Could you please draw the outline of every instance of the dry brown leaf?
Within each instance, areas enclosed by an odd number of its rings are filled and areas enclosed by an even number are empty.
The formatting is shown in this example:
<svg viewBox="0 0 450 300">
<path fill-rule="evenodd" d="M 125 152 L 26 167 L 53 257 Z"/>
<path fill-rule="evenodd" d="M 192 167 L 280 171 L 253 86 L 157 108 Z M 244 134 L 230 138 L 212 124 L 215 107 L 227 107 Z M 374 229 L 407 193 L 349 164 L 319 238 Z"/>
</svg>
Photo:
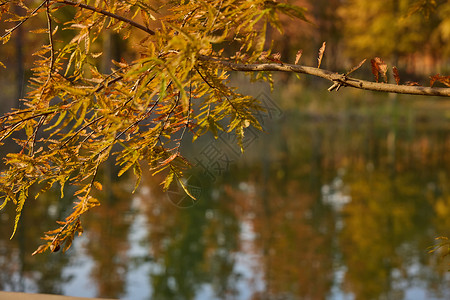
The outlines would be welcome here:
<svg viewBox="0 0 450 300">
<path fill-rule="evenodd" d="M 371 59 L 371 70 L 375 78 L 376 82 L 379 82 L 379 67 L 375 60 L 373 59 Z"/>
<path fill-rule="evenodd" d="M 411 86 L 421 86 L 418 82 L 408 81 L 404 83 L 406 84 L 404 85 Z"/>
<path fill-rule="evenodd" d="M 393 75 L 397 85 L 401 84 L 400 83 L 400 78 L 398 70 L 394 65 L 393 70 Z"/>
<path fill-rule="evenodd" d="M 372 59 L 371 60 L 372 72 L 374 75 L 377 82 L 379 82 L 379 72 L 383 77 L 385 82 L 387 83 L 387 65 L 381 58 L 377 57 L 376 57 Z"/>
<path fill-rule="evenodd" d="M 295 63 L 296 65 L 299 61 L 302 55 L 303 50 L 302 49 L 298 50 L 298 51 L 296 55 Z"/>
<path fill-rule="evenodd" d="M 283 64 L 281 60 L 281 54 L 279 53 L 275 53 L 270 56 L 266 58 L 269 60 L 280 64 Z"/>
<path fill-rule="evenodd" d="M 326 45 L 326 42 L 323 42 L 323 43 L 320 49 L 319 48 L 318 57 L 318 68 L 320 68 L 320 67 L 324 53 Z"/>
<path fill-rule="evenodd" d="M 276 60 L 280 61 L 281 59 L 281 53 L 278 52 L 273 54 L 273 59 Z"/>
<path fill-rule="evenodd" d="M 264 61 L 266 60 L 268 56 L 268 52 L 266 51 L 262 51 L 264 52 L 261 52 L 259 59 L 259 60 Z"/>
<path fill-rule="evenodd" d="M 430 76 L 430 85 L 432 88 L 433 84 L 437 81 L 440 82 L 449 87 L 450 87 L 450 76 L 442 76 L 439 74 L 437 74 L 433 76 Z"/>
<path fill-rule="evenodd" d="M 387 83 L 387 65 L 381 58 L 377 57 L 374 57 L 375 61 L 378 65 L 380 74 L 383 76 L 385 82 Z"/>
<path fill-rule="evenodd" d="M 439 81 L 449 87 L 450 87 L 450 76 L 446 76 L 444 77 L 445 76 L 441 77 Z"/>
<path fill-rule="evenodd" d="M 431 88 L 440 76 L 440 74 L 435 74 L 437 75 L 430 76 L 430 86 Z"/>
</svg>

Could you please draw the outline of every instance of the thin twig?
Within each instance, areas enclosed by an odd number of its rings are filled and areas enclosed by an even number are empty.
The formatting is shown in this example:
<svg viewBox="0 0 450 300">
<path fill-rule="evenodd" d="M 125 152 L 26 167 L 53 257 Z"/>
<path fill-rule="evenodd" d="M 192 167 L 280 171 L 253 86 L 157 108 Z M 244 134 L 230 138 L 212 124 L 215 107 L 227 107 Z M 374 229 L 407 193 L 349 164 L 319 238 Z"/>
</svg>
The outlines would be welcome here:
<svg viewBox="0 0 450 300">
<path fill-rule="evenodd" d="M 80 128 L 68 139 L 58 148 L 61 149 L 66 145 L 80 133 L 85 129 L 91 125 L 97 122 L 106 116 L 99 116 L 86 124 Z"/>
<path fill-rule="evenodd" d="M 122 77 L 121 75 L 117 77 L 108 82 L 106 77 L 103 81 L 94 92 L 99 92 L 106 87 L 108 87 L 113 84 L 123 79 L 123 75 Z M 110 74 L 108 77 L 113 75 L 114 74 Z"/>
<path fill-rule="evenodd" d="M 110 12 L 99 8 L 82 3 L 66 0 L 59 0 L 56 2 L 60 3 L 65 4 L 76 7 L 80 7 L 84 9 L 90 10 L 118 20 L 126 23 L 147 33 L 151 35 L 155 35 L 155 32 L 152 30 L 132 20 L 116 14 Z"/>
<path fill-rule="evenodd" d="M 12 28 L 7 30 L 5 34 L 1 36 L 2 39 L 6 37 L 6 36 L 10 34 L 17 29 L 30 18 L 35 15 L 35 13 L 48 1 L 46 0 L 45 0 L 27 16 L 21 21 Z"/>
<path fill-rule="evenodd" d="M 47 23 L 49 38 L 50 55 L 50 59 L 48 75 L 46 81 L 42 87 L 42 92 L 41 90 L 40 98 L 42 98 L 45 92 L 45 90 L 50 81 L 51 80 L 54 66 L 54 62 L 55 58 L 54 53 L 54 45 L 52 31 L 52 20 L 50 14 L 50 1 L 46 0 L 46 9 Z"/>
<path fill-rule="evenodd" d="M 160 99 L 157 99 L 153 105 L 151 107 L 140 119 L 136 121 L 131 124 L 126 128 L 114 137 L 113 141 L 108 145 L 99 151 L 98 155 L 105 151 L 106 149 L 110 147 L 124 134 L 130 129 L 149 117 L 154 108 L 156 107 L 159 102 Z"/>
<path fill-rule="evenodd" d="M 49 39 L 50 49 L 50 66 L 49 79 L 51 76 L 51 74 L 53 70 L 54 64 L 54 57 L 55 53 L 54 49 L 53 32 L 52 25 L 52 21 L 50 13 L 50 4 L 49 0 L 47 0 L 46 9 L 47 20 L 48 28 Z"/>
<path fill-rule="evenodd" d="M 202 55 L 199 55 L 198 60 L 218 64 L 226 69 L 234 71 L 247 72 L 252 72 L 273 71 L 293 73 L 301 73 L 323 78 L 332 81 L 334 86 L 336 82 L 343 86 L 347 86 L 359 89 L 374 91 L 387 92 L 401 94 L 423 95 L 430 96 L 437 96 L 450 97 L 450 88 L 442 88 L 415 86 L 399 85 L 373 82 L 345 76 L 341 74 L 327 70 L 312 67 L 288 64 L 285 63 L 281 64 L 276 63 L 248 64 L 235 63 L 225 60 Z"/>
<path fill-rule="evenodd" d="M 223 0 L 221 0 L 221 1 L 218 8 L 217 7 L 217 12 L 213 20 L 210 30 L 211 31 L 213 30 L 215 23 L 220 13 L 220 11 L 222 8 Z"/>
<path fill-rule="evenodd" d="M 223 91 L 222 91 L 208 82 L 206 78 L 206 77 L 203 76 L 198 69 L 198 68 L 195 67 L 195 69 L 202 79 L 208 86 L 214 90 L 215 90 L 221 93 L 225 98 L 231 106 L 236 112 L 238 116 L 242 119 L 244 119 L 244 118 L 235 106 L 234 104 Z"/>
<path fill-rule="evenodd" d="M 13 127 L 13 129 L 9 132 L 11 133 L 18 126 L 26 121 L 39 117 L 49 115 L 57 112 L 52 110 L 52 111 L 45 112 L 34 115 L 27 117 L 9 125 L 4 127 L 0 129 L 0 133 Z M 3 138 L 0 137 L 0 142 Z M 9 134 L 10 133 L 6 134 L 9 135 Z"/>
<path fill-rule="evenodd" d="M 158 138 L 159 139 L 164 131 L 166 124 L 170 117 L 173 112 L 178 105 L 180 100 L 180 92 L 178 92 L 178 94 L 176 98 L 176 100 L 173 106 L 172 106 L 165 119 L 162 123 L 162 125 Z"/>
<path fill-rule="evenodd" d="M 185 134 L 186 131 L 189 126 L 191 110 L 192 100 L 192 82 L 190 82 L 189 91 L 189 97 L 188 108 L 188 112 L 186 118 L 186 123 L 184 127 L 181 135 L 178 141 L 178 145 L 177 152 L 179 155 L 180 151 L 181 143 Z"/>
<path fill-rule="evenodd" d="M 31 157 L 34 156 L 34 147 L 36 143 L 37 138 L 37 134 L 40 128 L 43 124 L 47 116 L 41 116 L 41 117 L 33 133 L 32 139 L 33 138 L 31 145 L 30 155 Z"/>
</svg>

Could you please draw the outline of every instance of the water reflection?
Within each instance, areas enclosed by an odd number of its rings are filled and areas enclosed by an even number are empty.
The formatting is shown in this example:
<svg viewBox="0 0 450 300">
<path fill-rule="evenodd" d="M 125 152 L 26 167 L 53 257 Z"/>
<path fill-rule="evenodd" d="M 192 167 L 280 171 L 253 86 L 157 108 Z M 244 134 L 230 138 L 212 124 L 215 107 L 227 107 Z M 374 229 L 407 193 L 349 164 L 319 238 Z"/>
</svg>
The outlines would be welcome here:
<svg viewBox="0 0 450 300">
<path fill-rule="evenodd" d="M 199 200 L 192 206 L 182 206 L 160 190 L 159 179 L 146 174 L 141 188 L 134 196 L 128 192 L 132 183 L 125 180 L 111 184 L 110 192 L 99 196 L 104 204 L 83 221 L 86 231 L 66 256 L 59 253 L 30 257 L 38 242 L 35 237 L 49 228 L 70 209 L 70 198 L 57 202 L 57 193 L 26 207 L 15 239 L 9 241 L 13 211 L 0 216 L 0 289 L 5 290 L 27 291 L 131 299 L 426 299 L 446 299 L 450 298 L 448 264 L 438 256 L 427 254 L 427 247 L 433 244 L 434 237 L 450 233 L 450 127 L 427 128 L 412 124 L 394 127 L 373 122 L 354 122 L 346 123 L 297 120 L 298 116 L 285 115 L 283 120 L 273 125 L 270 134 L 261 134 L 241 159 L 230 167 L 229 171 L 213 181 L 203 169 L 195 168 L 191 174 L 201 188 Z"/>
</svg>

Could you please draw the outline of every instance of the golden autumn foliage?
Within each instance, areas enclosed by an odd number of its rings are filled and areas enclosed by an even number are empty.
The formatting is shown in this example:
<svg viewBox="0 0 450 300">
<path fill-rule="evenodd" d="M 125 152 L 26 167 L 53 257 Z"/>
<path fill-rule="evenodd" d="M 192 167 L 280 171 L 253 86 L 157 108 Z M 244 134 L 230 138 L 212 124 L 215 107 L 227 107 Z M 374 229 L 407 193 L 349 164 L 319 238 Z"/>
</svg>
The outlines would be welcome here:
<svg viewBox="0 0 450 300">
<path fill-rule="evenodd" d="M 141 162 L 146 161 L 152 173 L 165 173 L 163 185 L 167 189 L 173 181 L 182 182 L 183 171 L 190 165 L 180 154 L 180 143 L 187 131 L 194 133 L 194 139 L 210 130 L 216 134 L 218 129 L 234 132 L 241 144 L 245 128 L 249 126 L 260 127 L 253 114 L 262 108 L 254 98 L 239 93 L 227 84 L 228 74 L 218 65 L 200 58 L 205 55 L 219 57 L 227 43 L 240 44 L 240 54 L 235 55 L 234 60 L 256 61 L 264 50 L 266 29 L 269 25 L 280 28 L 279 13 L 304 19 L 303 9 L 288 4 L 271 1 L 173 1 L 160 6 L 150 6 L 147 1 L 67 1 L 59 0 L 27 1 L 15 0 L 0 3 L 1 20 L 13 24 L 0 39 L 6 44 L 18 28 L 33 18 L 44 15 L 47 23 L 41 28 L 34 28 L 34 34 L 40 35 L 47 42 L 34 55 L 35 59 L 29 92 L 23 102 L 25 107 L 2 116 L 0 120 L 0 142 L 12 137 L 20 147 L 18 153 L 6 154 L 5 167 L 0 177 L 1 209 L 10 203 L 16 206 L 16 220 L 13 235 L 31 188 L 39 191 L 32 196 L 36 197 L 56 186 L 60 187 L 62 198 L 70 186 L 75 198 L 73 212 L 62 221 L 58 222 L 59 227 L 46 233 L 44 237 L 45 243 L 35 253 L 51 250 L 68 249 L 75 235 L 82 233 L 80 216 L 101 203 L 93 196 L 93 190 L 103 190 L 97 176 L 101 165 L 113 156 L 120 169 L 119 176 L 129 170 L 136 175 L 138 185 L 141 175 Z M 105 30 L 116 32 L 125 40 L 138 31 L 144 34 L 136 46 L 139 52 L 137 59 L 113 61 L 113 71 L 102 72 L 99 67 L 102 50 L 99 45 Z M 255 79 L 271 79 L 267 74 L 258 74 Z M 20 7 L 26 14 L 17 15 L 14 7 Z M 149 29 L 158 16 L 157 30 Z M 68 20 L 63 17 L 67 11 L 75 15 Z M 71 39 L 62 42 L 68 31 Z M 18 132 L 23 132 L 23 136 L 15 137 Z"/>
</svg>

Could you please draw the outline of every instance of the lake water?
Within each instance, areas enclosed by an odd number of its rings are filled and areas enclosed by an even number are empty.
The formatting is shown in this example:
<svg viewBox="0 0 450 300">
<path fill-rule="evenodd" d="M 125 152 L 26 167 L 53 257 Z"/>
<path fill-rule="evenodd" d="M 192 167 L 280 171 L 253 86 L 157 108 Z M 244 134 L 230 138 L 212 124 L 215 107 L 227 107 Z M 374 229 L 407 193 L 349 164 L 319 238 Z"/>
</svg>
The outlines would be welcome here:
<svg viewBox="0 0 450 300">
<path fill-rule="evenodd" d="M 186 175 L 186 183 L 199 200 L 193 201 L 175 185 L 167 192 L 160 191 L 160 179 L 144 174 L 141 187 L 132 195 L 133 178 L 126 178 L 104 185 L 104 194 L 98 195 L 103 204 L 83 220 L 85 231 L 68 252 L 30 256 L 39 244 L 39 237 L 43 232 L 54 228 L 56 220 L 64 218 L 70 210 L 70 198 L 58 201 L 58 192 L 41 199 L 27 201 L 17 235 L 10 241 L 14 216 L 13 208 L 9 207 L 0 214 L 0 290 L 51 293 L 87 297 L 106 297 L 126 299 L 409 299 L 450 299 L 450 261 L 438 253 L 430 254 L 428 248 L 436 243 L 435 237 L 450 236 L 450 121 L 436 122 L 432 119 L 374 116 L 351 116 L 303 114 L 269 104 L 270 108 L 261 118 L 266 133 L 247 130 L 245 142 L 246 150 L 242 155 L 230 135 L 223 134 L 217 139 L 204 139 L 194 146 L 185 145 L 185 152 L 195 167 Z"/>
</svg>

